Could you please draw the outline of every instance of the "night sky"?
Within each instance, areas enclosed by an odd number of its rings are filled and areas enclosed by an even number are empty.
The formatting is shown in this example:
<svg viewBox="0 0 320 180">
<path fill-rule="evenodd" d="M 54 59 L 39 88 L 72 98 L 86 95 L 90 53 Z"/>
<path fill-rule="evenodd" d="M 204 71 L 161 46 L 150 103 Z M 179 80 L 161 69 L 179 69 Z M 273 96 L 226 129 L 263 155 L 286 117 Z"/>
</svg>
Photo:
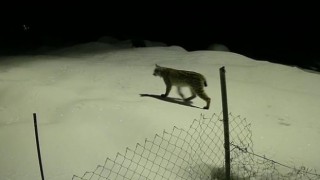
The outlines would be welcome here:
<svg viewBox="0 0 320 180">
<path fill-rule="evenodd" d="M 144 40 L 159 41 L 171 45 L 181 46 L 190 51 L 206 49 L 210 44 L 217 43 L 226 45 L 232 51 L 256 59 L 261 59 L 318 70 L 320 66 L 320 34 L 318 11 L 310 5 L 306 6 L 299 4 L 288 4 L 280 6 L 260 3 L 256 5 L 232 4 L 218 5 L 212 4 L 191 5 L 149 4 L 124 4 L 120 5 L 108 4 L 94 5 L 80 4 L 57 4 L 37 5 L 25 4 L 4 6 L 1 13 L 0 36 L 0 53 L 4 55 L 12 55 L 29 53 L 38 48 L 44 46 L 58 48 L 86 42 L 95 41 L 103 36 L 111 36 L 122 40 L 131 39 L 135 41 Z"/>
</svg>

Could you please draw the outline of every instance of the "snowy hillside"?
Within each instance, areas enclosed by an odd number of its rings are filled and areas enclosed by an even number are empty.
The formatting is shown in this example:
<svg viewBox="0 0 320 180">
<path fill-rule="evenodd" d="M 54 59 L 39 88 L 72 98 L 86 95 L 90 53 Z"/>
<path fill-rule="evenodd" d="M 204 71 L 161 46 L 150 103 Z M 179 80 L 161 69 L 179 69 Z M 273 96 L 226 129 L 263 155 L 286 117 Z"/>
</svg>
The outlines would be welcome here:
<svg viewBox="0 0 320 180">
<path fill-rule="evenodd" d="M 188 52 L 180 47 L 153 47 L 141 48 L 115 47 L 107 44 L 96 42 L 32 56 L 1 57 L 0 62 L 0 169 L 1 179 L 20 180 L 31 180 L 40 179 L 34 134 L 32 113 L 37 113 L 43 165 L 47 180 L 70 180 L 74 174 L 80 175 L 89 170 L 93 170 L 97 164 L 102 164 L 106 157 L 114 157 L 117 152 L 123 152 L 126 147 L 132 147 L 164 129 L 170 129 L 174 126 L 186 129 L 201 113 L 208 116 L 221 112 L 221 104 L 219 74 L 219 67 L 226 66 L 229 106 L 229 111 L 246 118 L 252 123 L 253 139 L 255 152 L 292 165 L 302 165 L 320 170 L 320 146 L 318 142 L 320 135 L 320 75 L 293 67 L 274 64 L 264 61 L 256 61 L 238 54 L 218 51 L 200 51 Z M 206 103 L 200 98 L 195 98 L 191 107 L 161 100 L 148 96 L 141 97 L 140 94 L 159 95 L 165 92 L 163 80 L 152 75 L 153 70 L 156 63 L 163 66 L 200 72 L 207 78 L 208 86 L 205 90 L 212 100 L 210 110 L 205 110 L 195 107 L 203 107 Z M 169 96 L 180 98 L 174 88 Z"/>
</svg>

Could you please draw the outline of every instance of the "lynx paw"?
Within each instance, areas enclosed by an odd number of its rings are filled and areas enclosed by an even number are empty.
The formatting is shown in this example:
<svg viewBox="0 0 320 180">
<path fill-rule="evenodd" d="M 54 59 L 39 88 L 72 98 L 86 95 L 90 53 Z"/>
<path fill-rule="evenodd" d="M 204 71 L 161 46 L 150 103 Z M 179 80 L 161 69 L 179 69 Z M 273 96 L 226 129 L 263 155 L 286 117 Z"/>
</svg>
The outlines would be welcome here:
<svg viewBox="0 0 320 180">
<path fill-rule="evenodd" d="M 208 106 L 204 106 L 206 107 L 203 107 L 203 109 L 207 109 L 208 111 L 209 107 Z"/>
</svg>

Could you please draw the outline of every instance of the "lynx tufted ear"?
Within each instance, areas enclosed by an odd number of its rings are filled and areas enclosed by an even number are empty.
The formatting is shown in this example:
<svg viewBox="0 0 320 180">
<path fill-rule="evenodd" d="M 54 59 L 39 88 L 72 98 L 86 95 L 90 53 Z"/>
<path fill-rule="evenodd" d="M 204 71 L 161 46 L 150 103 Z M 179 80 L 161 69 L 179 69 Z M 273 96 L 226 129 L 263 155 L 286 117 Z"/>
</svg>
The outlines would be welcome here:
<svg viewBox="0 0 320 180">
<path fill-rule="evenodd" d="M 155 64 L 156 67 L 161 67 L 159 65 Z"/>
</svg>

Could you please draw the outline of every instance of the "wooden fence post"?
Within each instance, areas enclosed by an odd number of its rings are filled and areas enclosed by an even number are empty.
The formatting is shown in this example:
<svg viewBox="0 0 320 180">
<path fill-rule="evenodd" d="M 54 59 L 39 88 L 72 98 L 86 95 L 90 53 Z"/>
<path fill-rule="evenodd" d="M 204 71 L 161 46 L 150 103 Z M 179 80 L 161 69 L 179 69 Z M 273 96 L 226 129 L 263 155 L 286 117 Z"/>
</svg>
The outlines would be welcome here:
<svg viewBox="0 0 320 180">
<path fill-rule="evenodd" d="M 224 139 L 225 157 L 225 172 L 226 180 L 230 180 L 231 176 L 231 172 L 230 167 L 231 169 L 230 162 L 230 149 L 229 130 L 229 125 L 228 112 L 227 93 L 226 83 L 225 72 L 226 72 L 224 67 L 221 67 L 220 70 L 220 78 L 221 88 L 222 102 L 223 114 L 224 132 Z"/>
</svg>

